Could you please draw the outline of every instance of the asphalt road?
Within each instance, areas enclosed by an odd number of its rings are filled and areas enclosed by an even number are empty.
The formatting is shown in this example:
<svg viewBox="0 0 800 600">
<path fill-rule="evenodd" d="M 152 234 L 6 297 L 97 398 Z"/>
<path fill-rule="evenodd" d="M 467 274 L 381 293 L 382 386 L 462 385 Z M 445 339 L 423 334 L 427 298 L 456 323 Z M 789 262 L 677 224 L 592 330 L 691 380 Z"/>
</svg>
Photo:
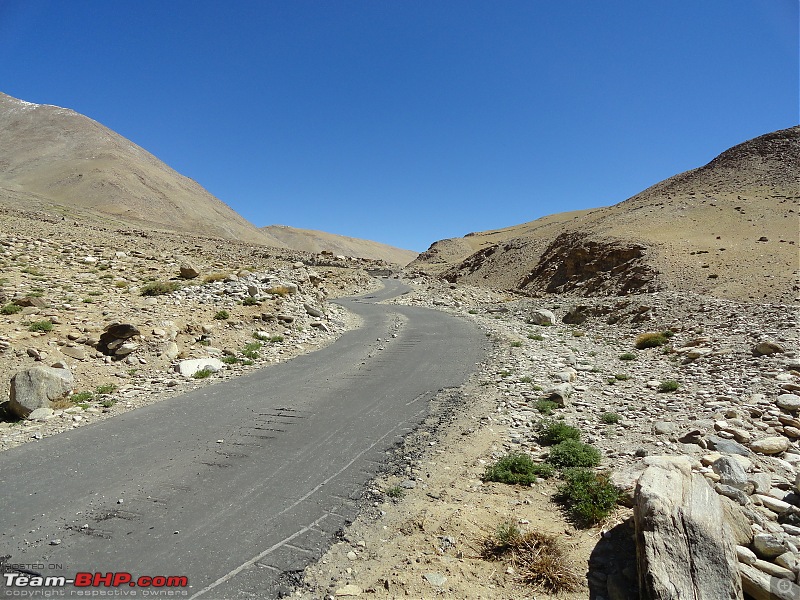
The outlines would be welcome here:
<svg viewBox="0 0 800 600">
<path fill-rule="evenodd" d="M 177 598 L 274 598 L 288 588 L 289 575 L 317 559 L 332 542 L 334 534 L 355 516 L 364 487 L 386 461 L 386 452 L 426 416 L 430 399 L 441 389 L 460 385 L 485 354 L 485 336 L 467 321 L 430 309 L 374 304 L 406 290 L 400 282 L 386 279 L 383 291 L 340 302 L 363 317 L 364 325 L 323 350 L 157 403 L 110 419 L 0 453 L 0 557 L 9 555 L 4 564 L 49 576 L 73 576 L 77 572 L 129 572 L 134 576 L 187 576 L 189 588 L 168 590 Z M 118 587 L 62 588 L 67 598 L 82 592 L 96 595 L 168 597 L 157 590 L 125 585 Z M 0 597 L 20 597 L 20 588 L 9 587 L 0 581 Z"/>
</svg>

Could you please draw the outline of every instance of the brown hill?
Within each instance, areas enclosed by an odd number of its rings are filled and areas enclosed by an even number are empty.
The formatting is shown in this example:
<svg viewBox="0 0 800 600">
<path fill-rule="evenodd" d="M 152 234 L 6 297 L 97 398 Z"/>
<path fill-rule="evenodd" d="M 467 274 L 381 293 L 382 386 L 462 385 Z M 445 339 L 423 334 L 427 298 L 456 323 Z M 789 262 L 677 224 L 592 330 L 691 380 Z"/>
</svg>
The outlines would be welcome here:
<svg viewBox="0 0 800 600">
<path fill-rule="evenodd" d="M 157 229 L 185 231 L 206 236 L 226 238 L 281 247 L 283 243 L 269 237 L 195 182 L 181 175 L 140 147 L 100 124 L 71 110 L 48 105 L 32 104 L 0 93 L 0 202 L 17 207 L 54 212 L 82 219 L 98 219 L 107 223 Z"/>
<path fill-rule="evenodd" d="M 757 137 L 727 150 L 705 166 L 669 178 L 614 206 L 550 216 L 526 224 L 435 243 L 408 267 L 443 275 L 444 279 L 518 290 L 534 294 L 544 292 L 574 292 L 586 295 L 626 293 L 662 289 L 681 289 L 740 300 L 790 302 L 797 296 L 798 254 L 798 208 L 800 204 L 800 126 Z"/>
<path fill-rule="evenodd" d="M 281 225 L 272 225 L 260 229 L 271 237 L 280 241 L 292 249 L 317 253 L 324 251 L 328 251 L 336 255 L 376 259 L 403 266 L 407 264 L 417 257 L 418 253 L 408 250 L 401 249 L 373 241 L 355 238 L 313 230 L 295 228 Z"/>
</svg>

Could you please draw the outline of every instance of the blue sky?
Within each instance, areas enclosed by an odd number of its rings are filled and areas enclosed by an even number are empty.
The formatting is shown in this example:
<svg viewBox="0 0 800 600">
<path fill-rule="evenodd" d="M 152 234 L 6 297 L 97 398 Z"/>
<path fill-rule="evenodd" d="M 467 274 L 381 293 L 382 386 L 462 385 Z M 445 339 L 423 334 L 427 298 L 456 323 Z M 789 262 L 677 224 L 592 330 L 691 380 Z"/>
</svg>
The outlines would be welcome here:
<svg viewBox="0 0 800 600">
<path fill-rule="evenodd" d="M 421 252 L 434 240 L 526 222 L 547 214 L 616 203 L 669 176 L 705 164 L 724 149 L 750 138 L 798 123 L 798 0 L 603 0 L 402 0 L 162 1 L 0 0 L 0 91 L 25 100 L 72 108 L 121 133 L 208 189 L 256 225 L 283 224 L 372 239 Z"/>
</svg>

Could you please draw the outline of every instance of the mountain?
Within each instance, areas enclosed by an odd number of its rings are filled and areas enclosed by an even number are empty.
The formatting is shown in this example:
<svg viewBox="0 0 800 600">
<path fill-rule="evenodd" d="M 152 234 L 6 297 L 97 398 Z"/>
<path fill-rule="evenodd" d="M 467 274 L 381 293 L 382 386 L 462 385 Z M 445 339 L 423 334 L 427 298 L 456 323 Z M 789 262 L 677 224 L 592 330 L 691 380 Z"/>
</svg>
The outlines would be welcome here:
<svg viewBox="0 0 800 600">
<path fill-rule="evenodd" d="M 49 105 L 32 104 L 0 93 L 0 203 L 63 214 L 78 218 L 103 221 L 108 224 L 183 231 L 206 236 L 232 239 L 282 247 L 283 243 L 269 237 L 191 179 L 182 176 L 142 148 L 100 124 L 71 110 Z"/>
<path fill-rule="evenodd" d="M 409 250 L 405 250 L 376 242 L 313 230 L 301 229 L 280 225 L 272 225 L 260 229 L 271 237 L 280 241 L 292 249 L 318 253 L 324 251 L 328 251 L 338 255 L 376 259 L 403 266 L 407 264 L 417 257 L 418 253 Z"/>
<path fill-rule="evenodd" d="M 729 149 L 704 166 L 667 179 L 622 202 L 609 207 L 554 215 L 520 225 L 436 242 L 407 267 L 438 275 L 451 282 L 464 282 L 521 291 L 525 293 L 568 292 L 586 295 L 621 294 L 668 289 L 679 289 L 747 301 L 792 302 L 798 295 L 798 213 L 800 202 L 800 126 L 760 136 Z"/>
</svg>

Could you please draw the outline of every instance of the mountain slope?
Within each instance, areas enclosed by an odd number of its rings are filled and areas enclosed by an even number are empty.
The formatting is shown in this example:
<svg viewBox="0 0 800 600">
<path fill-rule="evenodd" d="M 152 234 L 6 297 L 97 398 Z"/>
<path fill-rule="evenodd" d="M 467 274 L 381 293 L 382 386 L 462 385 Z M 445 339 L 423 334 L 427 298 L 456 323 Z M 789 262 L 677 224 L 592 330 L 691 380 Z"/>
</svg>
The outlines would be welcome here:
<svg viewBox="0 0 800 600">
<path fill-rule="evenodd" d="M 727 150 L 705 166 L 669 178 L 614 206 L 552 216 L 506 229 L 436 243 L 408 267 L 440 274 L 446 279 L 520 290 L 528 293 L 573 292 L 584 294 L 615 294 L 662 289 L 682 289 L 742 300 L 792 301 L 797 295 L 796 282 L 798 271 L 798 208 L 800 204 L 800 126 L 757 137 Z M 462 255 L 468 246 L 478 250 L 466 257 Z M 487 242 L 477 249 L 472 238 Z M 440 246 L 458 250 L 440 252 Z"/>
<path fill-rule="evenodd" d="M 271 237 L 280 241 L 292 249 L 317 253 L 323 251 L 329 251 L 336 255 L 341 255 L 381 260 L 403 266 L 407 264 L 417 257 L 418 253 L 409 250 L 405 250 L 376 242 L 313 230 L 301 229 L 279 225 L 272 225 L 260 229 Z"/>
<path fill-rule="evenodd" d="M 71 215 L 79 218 L 100 219 L 108 222 L 151 228 L 185 231 L 198 234 L 277 246 L 284 245 L 265 234 L 195 182 L 181 175 L 140 147 L 100 124 L 71 110 L 47 105 L 31 104 L 0 93 L 0 203 Z"/>
</svg>

